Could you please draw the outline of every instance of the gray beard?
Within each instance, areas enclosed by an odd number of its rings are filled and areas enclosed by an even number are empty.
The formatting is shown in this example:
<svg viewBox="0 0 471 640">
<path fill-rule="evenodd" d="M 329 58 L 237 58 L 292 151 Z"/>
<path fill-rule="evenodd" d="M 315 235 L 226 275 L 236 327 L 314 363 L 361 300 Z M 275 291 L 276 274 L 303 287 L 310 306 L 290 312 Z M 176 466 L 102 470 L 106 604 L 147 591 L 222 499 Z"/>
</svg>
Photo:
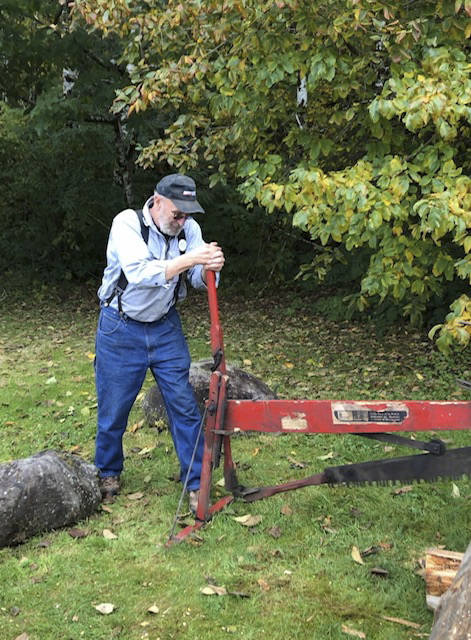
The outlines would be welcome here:
<svg viewBox="0 0 471 640">
<path fill-rule="evenodd" d="M 174 237 L 178 235 L 180 227 L 178 226 L 176 222 L 165 222 L 159 226 L 160 230 L 165 234 L 169 236 L 173 236 Z M 177 226 L 177 228 L 174 227 Z"/>
</svg>

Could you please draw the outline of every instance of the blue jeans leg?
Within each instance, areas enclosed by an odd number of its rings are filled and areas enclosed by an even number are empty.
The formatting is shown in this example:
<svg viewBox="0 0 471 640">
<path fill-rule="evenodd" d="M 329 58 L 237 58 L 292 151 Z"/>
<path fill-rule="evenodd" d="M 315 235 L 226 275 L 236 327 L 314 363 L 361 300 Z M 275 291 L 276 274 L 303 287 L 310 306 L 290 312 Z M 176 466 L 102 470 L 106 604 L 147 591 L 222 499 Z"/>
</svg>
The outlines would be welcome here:
<svg viewBox="0 0 471 640">
<path fill-rule="evenodd" d="M 182 483 L 188 477 L 187 490 L 199 489 L 204 438 L 201 432 L 193 463 L 190 470 L 190 464 L 200 428 L 201 417 L 194 393 L 189 381 L 190 357 L 178 314 L 174 308 L 168 315 L 165 321 L 158 326 L 158 334 L 157 341 L 153 343 L 150 352 L 150 367 L 161 392 L 166 408 L 173 442 L 180 465 Z"/>
<path fill-rule="evenodd" d="M 137 324 L 128 322 L 121 318 L 118 313 L 109 308 L 103 308 L 100 314 L 96 338 L 96 356 L 95 369 L 98 409 L 95 463 L 100 471 L 101 476 L 119 475 L 123 468 L 124 458 L 122 444 L 122 438 L 126 428 L 130 411 L 144 380 L 148 366 L 147 351 L 144 337 Z"/>
</svg>

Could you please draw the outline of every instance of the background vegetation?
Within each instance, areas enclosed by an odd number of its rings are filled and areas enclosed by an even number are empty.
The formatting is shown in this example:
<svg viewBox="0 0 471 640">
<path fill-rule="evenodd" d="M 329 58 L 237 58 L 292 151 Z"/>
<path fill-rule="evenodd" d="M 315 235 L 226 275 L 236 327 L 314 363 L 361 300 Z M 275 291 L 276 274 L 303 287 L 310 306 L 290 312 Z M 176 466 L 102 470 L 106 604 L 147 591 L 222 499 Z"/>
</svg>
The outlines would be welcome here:
<svg viewBox="0 0 471 640">
<path fill-rule="evenodd" d="M 287 0 L 267 3 L 249 0 L 166 2 L 31 0 L 1 2 L 0 173 L 5 188 L 0 206 L 4 229 L 0 241 L 0 268 L 31 280 L 97 280 L 102 269 L 107 232 L 113 215 L 124 206 L 140 206 L 159 176 L 178 169 L 194 174 L 206 208 L 205 233 L 223 243 L 228 259 L 226 277 L 231 284 L 277 287 L 298 275 L 303 291 L 335 295 L 325 308 L 341 314 L 377 314 L 387 323 L 403 317 L 417 326 L 437 326 L 438 345 L 446 350 L 453 339 L 467 345 L 470 333 L 470 190 L 469 164 L 471 7 L 469 0 L 392 3 L 382 0 L 332 0 L 318 4 Z"/>
</svg>

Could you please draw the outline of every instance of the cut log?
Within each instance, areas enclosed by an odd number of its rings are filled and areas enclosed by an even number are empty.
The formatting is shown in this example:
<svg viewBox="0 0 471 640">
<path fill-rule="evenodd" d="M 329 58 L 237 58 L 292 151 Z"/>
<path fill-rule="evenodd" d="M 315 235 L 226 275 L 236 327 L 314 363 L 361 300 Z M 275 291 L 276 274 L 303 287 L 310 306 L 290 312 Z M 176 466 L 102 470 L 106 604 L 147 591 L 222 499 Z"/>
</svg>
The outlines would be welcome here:
<svg viewBox="0 0 471 640">
<path fill-rule="evenodd" d="M 255 376 L 227 363 L 226 367 L 229 378 L 227 393 L 228 399 L 248 399 L 259 400 L 275 398 L 275 394 L 265 383 Z M 213 362 L 209 360 L 202 360 L 191 363 L 189 378 L 195 394 L 201 413 L 204 409 L 204 403 L 208 396 L 209 381 Z M 161 420 L 167 421 L 167 416 L 159 388 L 155 385 L 149 389 L 142 401 L 142 407 L 148 424 L 152 425 Z"/>
<path fill-rule="evenodd" d="M 86 462 L 78 456 L 58 451 L 48 450 L 29 457 L 0 465 L 0 547 L 19 544 L 34 535 L 53 529 L 64 527 L 87 517 L 96 511 L 101 501 L 97 470 L 94 466 Z"/>
<path fill-rule="evenodd" d="M 470 640 L 471 636 L 471 543 L 464 554 L 458 570 L 448 589 L 441 596 L 439 605 L 436 610 L 434 622 L 429 640 Z M 437 588 L 441 581 L 436 581 Z M 445 573 L 452 569 L 444 569 Z"/>
<path fill-rule="evenodd" d="M 434 548 L 426 550 L 425 563 L 426 600 L 429 607 L 435 611 L 440 601 L 441 596 L 450 586 L 458 570 L 464 555 L 464 553 Z"/>
</svg>

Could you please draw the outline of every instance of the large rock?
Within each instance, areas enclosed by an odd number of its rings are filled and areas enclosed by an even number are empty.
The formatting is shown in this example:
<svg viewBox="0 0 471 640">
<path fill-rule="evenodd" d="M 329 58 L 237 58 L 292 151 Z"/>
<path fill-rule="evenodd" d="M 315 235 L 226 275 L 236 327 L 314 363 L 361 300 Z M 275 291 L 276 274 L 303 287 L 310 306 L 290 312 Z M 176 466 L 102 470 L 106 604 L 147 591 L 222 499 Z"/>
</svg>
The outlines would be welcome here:
<svg viewBox="0 0 471 640">
<path fill-rule="evenodd" d="M 96 468 L 79 457 L 74 455 L 58 451 L 48 450 L 27 458 L 0 465 L 0 546 L 14 545 L 22 542 L 29 537 L 45 531 L 62 527 L 76 522 L 92 514 L 99 506 L 101 499 Z"/>
<path fill-rule="evenodd" d="M 227 363 L 226 367 L 229 378 L 227 393 L 229 399 L 251 399 L 256 400 L 273 399 L 276 395 L 266 384 L 255 376 Z M 190 368 L 190 382 L 194 390 L 201 413 L 204 409 L 204 404 L 208 396 L 209 381 L 213 364 L 212 359 L 193 362 Z M 155 385 L 149 389 L 142 401 L 142 406 L 148 423 L 152 425 L 159 420 L 167 420 L 166 412 L 159 388 Z"/>
</svg>

